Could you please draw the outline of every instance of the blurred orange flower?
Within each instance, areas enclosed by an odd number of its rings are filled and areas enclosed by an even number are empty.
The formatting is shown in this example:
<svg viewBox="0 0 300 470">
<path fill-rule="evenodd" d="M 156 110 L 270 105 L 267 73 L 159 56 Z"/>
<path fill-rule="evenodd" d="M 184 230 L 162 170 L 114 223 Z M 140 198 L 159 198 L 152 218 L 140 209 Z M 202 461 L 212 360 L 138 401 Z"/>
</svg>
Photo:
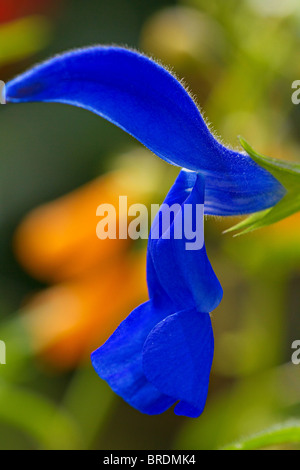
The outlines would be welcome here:
<svg viewBox="0 0 300 470">
<path fill-rule="evenodd" d="M 108 338 L 123 319 L 127 316 L 137 303 L 143 302 L 147 297 L 147 288 L 144 274 L 145 270 L 145 253 L 143 249 L 142 252 L 124 254 L 118 259 L 106 262 L 98 271 L 90 273 L 78 279 L 67 281 L 49 288 L 33 297 L 26 307 L 23 317 L 26 327 L 30 334 L 34 351 L 49 364 L 62 369 L 73 367 L 79 362 L 88 358 L 91 352 Z"/>
<path fill-rule="evenodd" d="M 88 357 L 89 353 L 105 341 L 124 318 L 128 315 L 135 305 L 144 301 L 147 297 L 145 270 L 146 250 L 133 250 L 133 241 L 114 239 L 98 240 L 96 233 L 97 218 L 96 211 L 99 204 L 106 203 L 113 204 L 117 211 L 120 195 L 127 195 L 128 205 L 138 202 L 147 203 L 153 194 L 149 174 L 130 168 L 111 172 L 54 201 L 37 208 L 27 215 L 16 231 L 14 239 L 14 250 L 17 258 L 25 269 L 36 278 L 57 284 L 33 296 L 24 306 L 22 317 L 30 334 L 34 351 L 48 362 L 59 368 L 73 367 L 81 360 Z"/>
<path fill-rule="evenodd" d="M 124 240 L 112 239 L 99 240 L 96 235 L 96 227 L 97 223 L 96 210 L 101 203 L 109 203 L 118 209 L 119 195 L 128 195 L 128 205 L 141 200 L 145 202 L 149 196 L 149 185 L 144 182 L 138 171 L 119 170 L 109 173 L 54 201 L 39 207 L 26 216 L 16 232 L 14 242 L 15 250 L 18 260 L 31 275 L 44 281 L 61 281 L 82 274 L 114 256 L 118 256 L 127 249 L 132 242 L 128 239 Z"/>
</svg>

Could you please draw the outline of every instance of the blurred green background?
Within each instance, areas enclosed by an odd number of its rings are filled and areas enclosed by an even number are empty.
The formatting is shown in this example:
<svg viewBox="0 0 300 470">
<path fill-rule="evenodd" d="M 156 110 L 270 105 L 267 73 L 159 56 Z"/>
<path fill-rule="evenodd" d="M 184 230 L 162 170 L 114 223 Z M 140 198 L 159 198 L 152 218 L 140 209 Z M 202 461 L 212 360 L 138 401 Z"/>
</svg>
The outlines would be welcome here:
<svg viewBox="0 0 300 470">
<path fill-rule="evenodd" d="M 0 107 L 1 148 L 0 169 L 0 339 L 6 342 L 6 365 L 0 365 L 0 449 L 216 449 L 273 425 L 300 418 L 300 367 L 291 363 L 292 341 L 300 339 L 299 298 L 300 269 L 300 216 L 296 215 L 263 230 L 238 238 L 221 233 L 237 220 L 207 218 L 205 232 L 208 255 L 224 290 L 224 299 L 212 316 L 216 347 L 207 403 L 203 415 L 195 420 L 174 416 L 172 409 L 160 416 L 145 416 L 134 410 L 111 392 L 108 386 L 97 377 L 89 361 L 90 346 L 104 341 L 103 332 L 113 330 L 145 294 L 143 284 L 131 299 L 120 287 L 131 270 L 127 257 L 144 255 L 145 245 L 115 246 L 108 252 L 92 242 L 97 221 L 94 216 L 97 205 L 114 198 L 123 187 L 110 184 L 109 176 L 119 169 L 130 175 L 136 166 L 140 171 L 126 187 L 134 202 L 161 203 L 178 171 L 156 158 L 124 132 L 87 111 L 58 104 L 26 104 Z M 259 152 L 277 158 L 299 161 L 300 150 L 299 127 L 300 107 L 291 104 L 292 82 L 300 79 L 300 3 L 296 0 L 210 0 L 110 0 L 10 1 L 0 0 L 0 79 L 6 81 L 38 61 L 68 49 L 96 44 L 118 44 L 135 48 L 159 60 L 184 80 L 215 132 L 225 143 L 238 148 L 237 136 L 241 135 Z M 85 224 L 84 218 L 90 209 L 89 230 L 77 239 L 74 232 Z M 144 278 L 142 263 L 136 268 L 136 278 Z M 276 445 L 281 448 L 299 448 L 298 443 Z M 149 182 L 149 190 L 140 187 L 143 177 Z M 130 291 L 136 290 L 134 277 L 127 286 Z M 110 280 L 104 266 L 113 266 Z M 98 292 L 96 287 L 102 281 L 106 287 Z M 109 301 L 116 303 L 112 314 Z"/>
</svg>

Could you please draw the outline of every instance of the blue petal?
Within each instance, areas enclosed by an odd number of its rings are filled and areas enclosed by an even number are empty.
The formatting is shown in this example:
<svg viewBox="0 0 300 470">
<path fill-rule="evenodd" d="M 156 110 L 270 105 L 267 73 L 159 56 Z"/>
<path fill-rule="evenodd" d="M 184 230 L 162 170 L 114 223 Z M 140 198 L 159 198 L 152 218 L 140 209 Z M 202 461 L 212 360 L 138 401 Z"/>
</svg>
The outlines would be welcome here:
<svg viewBox="0 0 300 470">
<path fill-rule="evenodd" d="M 161 209 L 156 216 L 151 230 L 148 247 L 148 283 L 150 296 L 159 289 L 158 285 L 163 286 L 163 290 L 175 304 L 178 310 L 196 307 L 198 311 L 208 313 L 215 309 L 221 301 L 223 293 L 222 288 L 212 268 L 207 256 L 204 241 L 203 216 L 193 213 L 194 218 L 197 223 L 197 236 L 192 245 L 196 250 L 187 249 L 190 242 L 185 235 L 184 227 L 190 216 L 187 212 L 188 206 L 194 209 L 203 207 L 204 189 L 202 178 L 197 175 L 194 179 L 194 187 L 190 193 L 184 193 L 182 184 L 184 176 L 181 172 L 164 202 L 169 206 L 176 203 L 181 206 L 182 212 L 177 213 L 171 225 L 159 239 L 153 239 L 154 233 L 158 233 Z M 177 221 L 182 227 L 182 238 L 175 239 L 175 228 Z M 197 247 L 200 242 L 201 247 Z"/>
<path fill-rule="evenodd" d="M 143 351 L 143 370 L 149 381 L 162 393 L 181 401 L 174 410 L 176 414 L 182 414 L 192 417 L 197 417 L 203 412 L 207 396 L 210 372 L 213 359 L 214 344 L 213 333 L 209 314 L 199 313 L 194 310 L 177 312 L 161 321 L 150 333 L 145 343 Z"/>
<path fill-rule="evenodd" d="M 230 215 L 254 212 L 272 206 L 283 197 L 285 190 L 275 178 L 251 160 L 249 156 L 230 150 L 219 143 L 210 132 L 193 100 L 181 84 L 165 69 L 148 58 L 134 51 L 117 47 L 104 47 L 99 46 L 73 51 L 54 58 L 34 68 L 6 84 L 6 101 L 19 103 L 32 101 L 61 102 L 85 108 L 103 117 L 126 131 L 163 159 L 170 163 L 202 173 L 205 178 L 206 188 L 205 202 L 207 214 Z"/>
<path fill-rule="evenodd" d="M 163 412 L 171 406 L 176 400 L 162 393 L 148 381 L 144 374 L 142 366 L 142 349 L 147 336 L 154 326 L 170 313 L 174 307 L 170 301 L 169 312 L 164 304 L 163 308 L 152 301 L 148 301 L 137 308 L 125 319 L 104 345 L 91 354 L 91 358 L 93 366 L 100 377 L 108 382 L 113 391 L 119 395 L 133 407 L 144 413 L 151 414 L 158 414 Z"/>
<path fill-rule="evenodd" d="M 132 406 L 145 413 L 156 414 L 164 411 L 180 399 L 181 401 L 175 408 L 175 413 L 190 416 L 198 416 L 202 411 L 206 398 L 209 372 L 213 353 L 213 339 L 209 316 L 205 313 L 197 313 L 209 311 L 217 306 L 222 297 L 222 289 L 209 263 L 204 245 L 197 251 L 188 251 L 185 246 L 186 236 L 181 240 L 174 239 L 172 229 L 177 217 L 166 231 L 170 231 L 170 239 L 152 239 L 152 232 L 157 225 L 158 215 L 152 228 L 148 246 L 147 278 L 151 300 L 138 307 L 122 323 L 105 344 L 92 354 L 92 363 L 99 376 L 106 380 L 113 390 Z M 194 328 L 194 335 L 199 333 L 200 349 L 206 345 L 206 352 L 202 352 L 202 360 L 207 362 L 206 366 L 201 363 L 201 372 L 203 383 L 196 384 L 195 395 L 185 389 L 186 393 L 181 394 L 180 388 L 175 395 L 167 393 L 145 375 L 142 352 L 148 350 L 149 341 L 163 325 L 168 325 L 168 336 L 179 333 L 179 338 L 185 330 L 187 342 L 190 328 Z M 166 205 L 179 204 L 185 212 L 186 203 L 192 207 L 203 205 L 204 189 L 202 178 L 194 173 L 194 186 L 192 191 L 186 191 L 185 174 L 181 172 L 164 201 Z M 176 366 L 170 376 L 171 384 L 181 379 L 180 365 L 176 379 L 177 370 Z M 187 358 L 185 351 L 186 347 L 181 341 L 178 359 L 184 362 Z M 150 367 L 153 356 L 146 354 L 146 369 Z M 191 381 L 199 371 L 186 368 L 187 373 L 191 372 Z M 186 322 L 186 328 L 181 326 L 181 319 Z M 200 227 L 203 232 L 203 219 L 200 219 Z M 192 350 L 195 337 L 191 334 Z M 183 313 L 173 314 L 183 309 Z M 152 366 L 156 367 L 156 357 Z M 190 305 L 192 310 L 187 310 Z"/>
<path fill-rule="evenodd" d="M 155 269 L 155 264 L 159 263 L 159 259 L 152 260 L 152 253 L 155 249 L 155 245 L 158 241 L 153 238 L 153 233 L 160 231 L 160 215 L 161 209 L 156 216 L 152 224 L 149 236 L 147 254 L 147 280 L 149 295 L 150 298 L 160 297 L 162 299 L 172 299 L 172 295 L 169 297 L 160 282 Z M 174 204 L 178 204 L 182 205 L 189 195 L 192 188 L 194 186 L 197 179 L 197 174 L 193 172 L 189 172 L 181 171 L 178 176 L 175 182 L 168 193 L 164 201 L 165 204 L 171 207 Z M 186 172 L 190 175 L 187 185 Z M 171 276 L 174 277 L 174 271 Z M 170 224 L 172 221 L 170 218 Z"/>
</svg>

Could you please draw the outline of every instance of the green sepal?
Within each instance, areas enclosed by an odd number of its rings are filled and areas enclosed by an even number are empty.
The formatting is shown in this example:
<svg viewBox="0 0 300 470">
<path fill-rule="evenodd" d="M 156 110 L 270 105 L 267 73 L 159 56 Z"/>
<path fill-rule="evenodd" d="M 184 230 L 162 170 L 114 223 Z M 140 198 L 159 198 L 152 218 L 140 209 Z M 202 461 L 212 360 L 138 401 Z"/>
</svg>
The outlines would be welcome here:
<svg viewBox="0 0 300 470">
<path fill-rule="evenodd" d="M 239 139 L 243 148 L 256 163 L 271 173 L 284 187 L 287 191 L 281 200 L 274 206 L 270 208 L 251 215 L 239 223 L 228 229 L 224 232 L 240 231 L 235 236 L 247 233 L 252 231 L 272 224 L 292 215 L 300 210 L 300 164 L 283 161 L 264 156 L 256 152 L 241 136 Z"/>
</svg>

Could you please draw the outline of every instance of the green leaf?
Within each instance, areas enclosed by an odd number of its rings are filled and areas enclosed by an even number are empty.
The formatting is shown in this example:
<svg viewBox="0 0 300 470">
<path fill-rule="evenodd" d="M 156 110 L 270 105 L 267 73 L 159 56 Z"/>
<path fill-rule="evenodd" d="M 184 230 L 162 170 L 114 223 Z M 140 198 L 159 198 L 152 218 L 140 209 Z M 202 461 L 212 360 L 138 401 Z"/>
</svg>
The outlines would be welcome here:
<svg viewBox="0 0 300 470">
<path fill-rule="evenodd" d="M 31 390 L 11 385 L 2 380 L 0 382 L 0 420 L 5 423 L 12 425 L 21 430 L 34 439 L 39 444 L 39 448 L 54 450 L 69 450 L 77 449 L 80 441 L 79 437 L 80 433 L 76 423 L 66 410 L 57 406 L 57 405 L 42 395 Z"/>
<path fill-rule="evenodd" d="M 241 144 L 248 154 L 255 162 L 268 171 L 284 186 L 287 192 L 281 200 L 273 207 L 263 211 L 251 215 L 243 221 L 228 229 L 224 232 L 240 231 L 235 235 L 241 235 L 277 222 L 299 211 L 300 209 L 300 164 L 294 163 L 290 163 L 261 155 L 256 152 L 252 148 L 244 139 L 240 137 Z"/>
<path fill-rule="evenodd" d="M 289 421 L 283 424 L 277 425 L 261 432 L 248 437 L 238 442 L 229 445 L 222 448 L 222 450 L 255 450 L 265 448 L 267 447 L 292 443 L 300 443 L 300 423 L 299 419 L 294 421 Z"/>
<path fill-rule="evenodd" d="M 93 443 L 97 435 L 104 433 L 104 429 L 107 422 L 107 419 L 112 410 L 115 399 L 115 395 L 104 381 L 100 380 L 91 365 L 87 366 L 83 366 L 77 369 L 69 386 L 63 400 L 63 407 L 72 417 L 76 422 L 78 426 L 83 432 L 80 444 L 82 449 L 87 449 L 92 448 Z"/>
</svg>

